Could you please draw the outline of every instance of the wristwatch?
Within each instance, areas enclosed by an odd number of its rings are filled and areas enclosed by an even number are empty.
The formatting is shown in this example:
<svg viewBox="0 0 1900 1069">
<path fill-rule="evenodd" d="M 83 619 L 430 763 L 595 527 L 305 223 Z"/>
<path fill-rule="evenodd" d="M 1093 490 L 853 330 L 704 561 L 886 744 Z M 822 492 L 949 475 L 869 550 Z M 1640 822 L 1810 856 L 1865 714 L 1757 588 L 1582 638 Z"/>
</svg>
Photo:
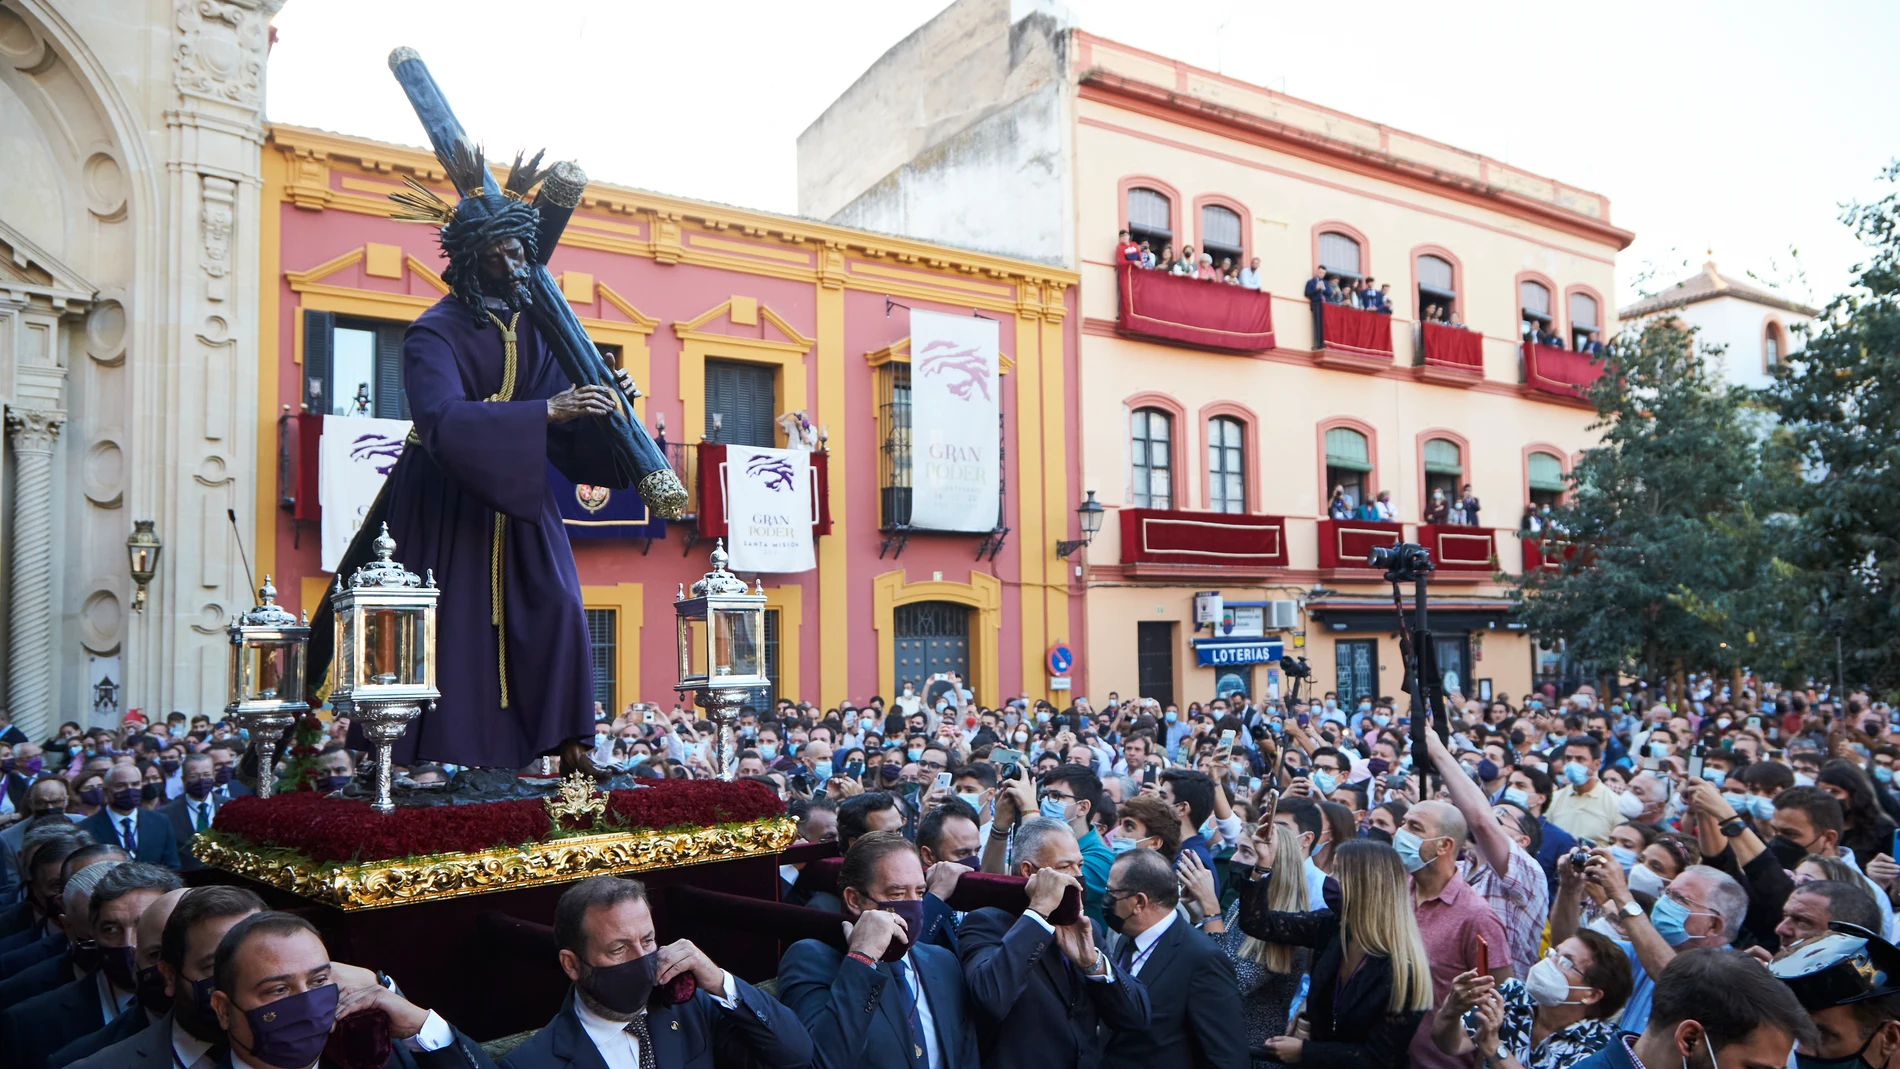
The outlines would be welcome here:
<svg viewBox="0 0 1900 1069">
<path fill-rule="evenodd" d="M 1641 906 L 1636 901 L 1632 900 L 1625 903 L 1618 908 L 1618 912 L 1626 917 L 1633 918 L 1644 916 L 1645 913 Z"/>
<path fill-rule="evenodd" d="M 1730 838 L 1739 837 L 1746 829 L 1746 825 L 1742 817 L 1738 814 L 1730 817 L 1720 823 L 1719 829 L 1724 836 Z"/>
</svg>

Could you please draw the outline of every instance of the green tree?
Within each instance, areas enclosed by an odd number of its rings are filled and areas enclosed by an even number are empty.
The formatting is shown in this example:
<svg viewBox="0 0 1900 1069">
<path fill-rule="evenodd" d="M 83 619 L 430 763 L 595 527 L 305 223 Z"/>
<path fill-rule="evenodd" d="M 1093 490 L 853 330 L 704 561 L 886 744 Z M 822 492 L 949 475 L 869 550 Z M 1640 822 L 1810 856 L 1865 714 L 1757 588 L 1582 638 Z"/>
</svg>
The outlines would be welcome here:
<svg viewBox="0 0 1900 1069">
<path fill-rule="evenodd" d="M 1804 348 L 1788 356 L 1764 396 L 1788 432 L 1777 440 L 1779 457 L 1804 473 L 1790 500 L 1800 519 L 1787 549 L 1805 596 L 1795 643 L 1817 675 L 1834 660 L 1834 625 L 1839 627 L 1848 652 L 1845 676 L 1889 693 L 1900 687 L 1900 551 L 1900 192 L 1877 201 L 1848 208 L 1843 220 L 1868 247 L 1870 258 L 1856 267 L 1854 285 L 1828 304 Z M 1883 177 L 1900 186 L 1899 161 Z"/>
<path fill-rule="evenodd" d="M 1774 555 L 1787 523 L 1760 506 L 1774 500 L 1774 470 L 1763 464 L 1762 442 L 1772 428 L 1745 390 L 1722 383 L 1710 350 L 1697 353 L 1693 334 L 1666 317 L 1656 317 L 1618 338 L 1612 365 L 1591 389 L 1601 440 L 1583 455 L 1572 476 L 1572 491 L 1553 517 L 1548 542 L 1568 545 L 1560 569 L 1527 574 L 1519 583 L 1520 617 L 1536 633 L 1564 638 L 1571 656 L 1601 672 L 1624 672 L 1656 678 L 1687 670 L 1730 671 L 1757 661 L 1750 653 L 1772 648 L 1779 626 L 1772 595 L 1786 569 Z"/>
</svg>

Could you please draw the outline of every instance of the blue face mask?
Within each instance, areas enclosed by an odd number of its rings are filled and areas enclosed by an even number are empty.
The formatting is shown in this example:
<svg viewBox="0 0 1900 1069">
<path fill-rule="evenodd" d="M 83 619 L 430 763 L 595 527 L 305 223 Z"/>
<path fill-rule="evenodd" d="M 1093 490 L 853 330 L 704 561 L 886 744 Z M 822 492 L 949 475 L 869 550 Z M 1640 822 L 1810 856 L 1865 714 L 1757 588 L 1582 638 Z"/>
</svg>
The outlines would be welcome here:
<svg viewBox="0 0 1900 1069">
<path fill-rule="evenodd" d="M 1413 758 L 1408 754 L 1400 756 L 1399 763 L 1401 767 L 1409 769 L 1413 766 Z"/>
<path fill-rule="evenodd" d="M 1164 719 L 1166 723 L 1173 724 L 1177 722 L 1177 713 L 1172 711 L 1164 713 Z"/>
<path fill-rule="evenodd" d="M 1371 716 L 1372 721 L 1378 726 L 1382 727 L 1387 726 L 1390 722 L 1390 716 L 1382 714 Z"/>
<path fill-rule="evenodd" d="M 1066 814 L 1067 803 L 1063 800 L 1052 797 L 1041 799 L 1039 810 L 1041 816 L 1064 822 L 1069 821 Z"/>
<path fill-rule="evenodd" d="M 1311 774 L 1311 782 L 1314 789 L 1322 796 L 1329 795 L 1336 789 L 1337 783 L 1333 776 L 1324 771 L 1315 769 Z"/>
<path fill-rule="evenodd" d="M 1748 811 L 1759 821 L 1768 821 L 1772 819 L 1775 811 L 1773 801 L 1770 797 L 1750 795 L 1747 800 Z"/>
<path fill-rule="evenodd" d="M 1703 778 L 1713 785 L 1719 788 L 1724 784 L 1726 776 L 1726 771 L 1721 769 L 1704 769 Z"/>
<path fill-rule="evenodd" d="M 1659 935 L 1672 947 L 1680 945 L 1690 938 L 1684 927 L 1686 920 L 1697 914 L 1667 895 L 1657 899 L 1650 915 L 1651 922 Z"/>
<path fill-rule="evenodd" d="M 1589 780 L 1589 771 L 1582 762 L 1572 761 L 1566 765 L 1564 774 L 1567 781 L 1574 786 L 1581 786 Z"/>
<path fill-rule="evenodd" d="M 867 733 L 876 729 L 876 720 L 869 718 L 865 718 L 860 721 L 861 730 Z"/>
<path fill-rule="evenodd" d="M 1637 862 L 1638 856 L 1636 852 L 1624 846 L 1613 844 L 1610 848 L 1613 857 L 1627 876 Z"/>
<path fill-rule="evenodd" d="M 1400 828 L 1393 835 L 1393 847 L 1400 857 L 1403 865 L 1408 873 L 1414 873 L 1420 870 L 1426 863 L 1421 855 L 1421 848 L 1426 840 L 1404 828 Z"/>
<path fill-rule="evenodd" d="M 777 748 L 775 744 L 760 744 L 757 748 L 760 755 L 765 760 L 770 761 L 776 758 L 777 754 Z"/>
<path fill-rule="evenodd" d="M 1051 715 L 1046 711 L 1038 711 L 1035 716 L 1037 723 L 1042 724 L 1046 723 L 1051 719 Z"/>
<path fill-rule="evenodd" d="M 821 782 L 828 780 L 834 774 L 831 760 L 823 760 L 814 763 L 812 774 Z"/>
<path fill-rule="evenodd" d="M 1520 789 L 1506 787 L 1501 795 L 1501 800 L 1517 805 L 1528 811 L 1528 794 Z"/>
<path fill-rule="evenodd" d="M 1872 770 L 1873 778 L 1878 782 L 1884 784 L 1890 784 L 1893 780 L 1893 772 L 1890 767 L 1877 765 Z"/>
<path fill-rule="evenodd" d="M 1369 701 L 1359 703 L 1358 710 L 1361 713 L 1370 713 L 1372 706 Z"/>
<path fill-rule="evenodd" d="M 923 754 L 922 750 L 917 748 L 907 749 L 907 757 L 912 762 L 916 762 L 920 761 Z"/>
<path fill-rule="evenodd" d="M 1118 837 L 1110 841 L 1110 847 L 1113 853 L 1118 856 L 1137 849 L 1137 840 L 1122 837 Z"/>
</svg>

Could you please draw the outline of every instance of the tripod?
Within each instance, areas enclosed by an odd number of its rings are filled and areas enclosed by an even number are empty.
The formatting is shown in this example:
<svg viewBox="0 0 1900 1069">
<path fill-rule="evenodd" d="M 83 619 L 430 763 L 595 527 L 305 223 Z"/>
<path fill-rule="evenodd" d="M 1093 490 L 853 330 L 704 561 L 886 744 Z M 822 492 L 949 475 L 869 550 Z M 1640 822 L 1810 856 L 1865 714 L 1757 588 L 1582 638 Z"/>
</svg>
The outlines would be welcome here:
<svg viewBox="0 0 1900 1069">
<path fill-rule="evenodd" d="M 1443 741 L 1449 738 L 1449 726 L 1428 618 L 1428 575 L 1436 568 L 1428 549 L 1414 543 L 1401 543 L 1388 547 L 1375 547 L 1367 559 L 1371 566 L 1388 566 L 1383 578 L 1390 583 L 1399 631 L 1401 651 L 1406 669 L 1405 689 L 1411 698 L 1410 733 L 1415 770 L 1420 777 L 1420 797 L 1429 797 L 1429 777 L 1433 770 L 1430 762 L 1421 759 L 1428 749 L 1426 734 L 1429 725 Z M 1410 581 L 1414 587 L 1414 619 L 1408 625 L 1403 608 L 1401 584 Z"/>
</svg>

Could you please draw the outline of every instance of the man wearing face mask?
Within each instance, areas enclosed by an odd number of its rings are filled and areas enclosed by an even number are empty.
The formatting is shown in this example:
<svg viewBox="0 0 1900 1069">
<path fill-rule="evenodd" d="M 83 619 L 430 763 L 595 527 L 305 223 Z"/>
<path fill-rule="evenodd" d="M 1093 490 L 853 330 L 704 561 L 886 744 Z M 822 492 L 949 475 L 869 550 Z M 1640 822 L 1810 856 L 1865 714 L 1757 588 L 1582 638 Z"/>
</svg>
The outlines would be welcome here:
<svg viewBox="0 0 1900 1069">
<path fill-rule="evenodd" d="M 1446 999 L 1458 974 L 1475 969 L 1480 939 L 1493 949 L 1489 956 L 1490 974 L 1500 982 L 1514 976 L 1507 933 L 1485 898 L 1459 876 L 1457 856 L 1467 837 L 1467 824 L 1458 809 L 1449 803 L 1432 800 L 1411 806 L 1394 836 L 1393 846 L 1410 877 L 1411 902 L 1432 972 L 1434 1005 Z M 1420 1025 L 1408 1049 L 1412 1065 L 1424 1069 L 1450 1069 L 1469 1066 L 1469 1060 L 1444 1054 L 1433 1042 L 1429 1015 Z"/>
<path fill-rule="evenodd" d="M 1538 959 L 1539 944 L 1548 912 L 1549 892 L 1544 871 L 1527 849 L 1531 837 L 1523 832 L 1516 815 L 1507 823 L 1496 814 L 1477 783 L 1465 776 L 1435 730 L 1425 732 L 1429 754 L 1453 802 L 1468 827 L 1476 855 L 1458 864 L 1457 879 L 1469 885 L 1487 902 L 1505 929 L 1514 976 L 1522 980 Z"/>
<path fill-rule="evenodd" d="M 1567 938 L 1576 928 L 1585 883 L 1621 936 L 1616 942 L 1632 962 L 1633 988 L 1621 1022 L 1626 1031 L 1642 1031 L 1649 1021 L 1657 976 L 1683 951 L 1696 948 L 1727 949 L 1739 932 L 1748 908 L 1747 892 L 1729 875 L 1703 864 L 1685 868 L 1665 889 L 1647 915 L 1631 895 L 1619 863 L 1606 848 L 1593 849 L 1580 877 L 1567 865 L 1551 917 L 1551 940 Z"/>
<path fill-rule="evenodd" d="M 374 973 L 332 961 L 321 940 L 309 922 L 289 914 L 266 911 L 239 919 L 220 940 L 214 959 L 210 1005 L 229 1050 L 213 1064 L 220 1069 L 330 1069 L 323 1056 L 338 1024 L 356 1013 L 379 1012 L 385 1020 L 355 1023 L 339 1032 L 339 1040 L 378 1050 L 386 1043 L 390 1052 L 384 1069 L 492 1069 L 492 1062 L 477 1044 L 455 1030 L 433 1011 L 423 1010 L 380 983 Z"/>
<path fill-rule="evenodd" d="M 106 775 L 106 806 L 79 825 L 100 842 L 109 842 L 119 844 L 136 860 L 176 870 L 181 864 L 171 823 L 166 815 L 140 807 L 141 773 L 133 764 L 117 764 Z"/>
<path fill-rule="evenodd" d="M 508 1054 L 500 1064 L 507 1069 L 709 1069 L 716 1064 L 746 1064 L 771 1069 L 796 1069 L 813 1061 L 811 1037 L 791 1010 L 715 964 L 689 940 L 659 946 L 644 883 L 634 879 L 600 876 L 576 883 L 564 892 L 555 910 L 554 926 L 560 964 L 574 984 L 557 1015 L 531 1039 Z"/>
<path fill-rule="evenodd" d="M 152 865 L 124 862 L 89 867 L 69 878 L 65 896 L 69 928 L 78 929 L 77 918 L 85 916 L 87 938 L 81 946 L 95 954 L 98 964 L 70 983 L 12 1006 L 0 1019 L 0 1049 L 9 1052 L 17 1069 L 44 1069 L 51 1054 L 67 1044 L 106 1027 L 133 1006 L 137 992 L 133 957 L 138 913 L 158 897 L 181 886 L 175 874 Z"/>
<path fill-rule="evenodd" d="M 70 796 L 70 786 L 60 777 L 48 777 L 32 784 L 25 797 L 27 818 L 0 831 L 0 900 L 22 887 L 24 867 L 21 863 L 21 850 L 28 828 L 62 818 L 74 825 L 84 820 L 83 815 L 65 813 Z M 29 896 L 18 905 L 0 911 L 0 955 L 24 943 L 8 943 L 16 936 L 32 927 L 42 919 L 28 903 Z"/>
<path fill-rule="evenodd" d="M 215 764 L 208 754 L 192 754 L 184 760 L 182 769 L 183 795 L 162 807 L 161 811 L 172 825 L 175 840 L 179 845 L 182 872 L 189 872 L 205 867 L 191 855 L 190 844 L 197 834 L 211 828 L 219 803 L 215 795 Z"/>
<path fill-rule="evenodd" d="M 909 1066 L 915 1069 L 951 1069 L 979 1064 L 978 1041 L 959 964 L 954 951 L 924 942 L 926 879 L 917 849 L 895 832 L 864 835 L 845 856 L 839 879 L 844 899 L 846 950 L 812 939 L 798 941 L 786 950 L 778 971 L 780 997 L 810 1032 L 820 1063 L 838 1069 Z"/>
<path fill-rule="evenodd" d="M 1889 931 L 1893 918 L 1893 910 L 1887 894 L 1862 871 L 1852 851 L 1839 844 L 1845 821 L 1841 803 L 1820 787 L 1792 787 L 1773 799 L 1772 837 L 1766 848 L 1782 868 L 1792 872 L 1808 854 L 1839 858 L 1852 868 L 1858 882 L 1873 899 L 1880 910 L 1881 918 L 1877 931 Z"/>
<path fill-rule="evenodd" d="M 1092 825 L 1090 817 L 1100 805 L 1101 783 L 1095 773 L 1080 765 L 1066 763 L 1043 776 L 1037 796 L 1040 816 L 1063 821 L 1075 835 L 1082 854 L 1082 871 L 1084 910 L 1089 917 L 1102 919 L 1102 900 L 1115 854 Z"/>
<path fill-rule="evenodd" d="M 1565 783 L 1551 799 L 1546 814 L 1551 821 L 1573 836 L 1601 841 L 1607 840 L 1613 827 L 1623 818 L 1618 809 L 1618 795 L 1602 784 L 1597 775 L 1601 753 L 1600 743 L 1587 735 L 1570 737 L 1562 746 L 1561 771 Z"/>
<path fill-rule="evenodd" d="M 235 740 L 226 740 L 209 746 L 206 751 L 214 760 L 214 781 L 216 785 L 215 796 L 219 802 L 253 794 L 252 788 L 239 781 L 235 777 L 244 747 Z"/>
<path fill-rule="evenodd" d="M 1168 1065 L 1244 1069 L 1249 1065 L 1244 1029 L 1235 1027 L 1244 1018 L 1234 966 L 1215 942 L 1176 913 L 1180 890 L 1176 874 L 1168 860 L 1153 850 L 1139 849 L 1116 858 L 1103 904 L 1104 920 L 1111 933 L 1105 952 L 1129 975 L 1140 980 L 1149 993 L 1151 1008 L 1149 1027 L 1134 1031 L 1111 1031 L 1104 1049 L 1103 1065 L 1115 1069 L 1154 1069 Z"/>
<path fill-rule="evenodd" d="M 1803 952 L 1772 964 L 1770 971 L 1787 986 L 1810 1015 L 1816 1034 L 1800 1041 L 1795 1053 L 1796 1069 L 1876 1069 L 1891 1065 L 1900 1054 L 1900 951 L 1866 928 L 1843 924 L 1803 948 Z"/>
<path fill-rule="evenodd" d="M 132 961 L 135 996 L 133 1005 L 106 1027 L 70 1043 L 56 1051 L 47 1059 L 48 1069 L 55 1069 L 81 1062 L 106 1049 L 131 1040 L 155 1025 L 169 1026 L 170 996 L 157 964 L 164 926 L 186 891 L 180 886 L 149 902 L 137 916 L 136 940 Z M 103 911 L 95 925 L 104 942 L 106 929 L 114 922 Z M 126 1066 L 127 1059 L 94 1061 L 94 1069 L 104 1069 L 108 1066 Z M 94 903 L 96 908 L 101 896 L 95 892 Z M 117 912 L 125 912 L 123 905 Z"/>
<path fill-rule="evenodd" d="M 0 987 L 0 1008 L 12 1007 L 84 977 L 99 965 L 99 951 L 92 937 L 89 916 L 84 905 L 69 915 L 69 891 L 77 891 L 81 903 L 88 901 L 92 888 L 110 867 L 128 860 L 123 851 L 111 844 L 94 844 L 80 833 L 82 844 L 68 852 L 59 847 L 47 847 L 34 856 L 36 868 L 65 853 L 65 861 L 53 863 L 49 894 L 55 904 L 52 925 L 61 940 L 55 947 L 48 939 L 0 959 L 12 972 Z M 97 870 L 78 878 L 89 869 Z"/>
<path fill-rule="evenodd" d="M 1620 1035 L 1592 1055 L 1572 1065 L 1570 1069 L 1758 1069 L 1779 1069 L 1787 1064 L 1797 1041 L 1811 1043 L 1815 1027 L 1790 989 L 1754 960 L 1733 951 L 1698 949 L 1679 955 L 1653 984 L 1654 1008 L 1641 1035 Z"/>
<path fill-rule="evenodd" d="M 959 955 L 971 1001 L 983 1010 L 977 1019 L 982 1065 L 988 1069 L 1050 1069 L 1098 1064 L 1101 1027 L 1134 1032 L 1149 1027 L 1150 1005 L 1145 985 L 1116 966 L 1102 950 L 1096 923 L 1084 916 L 1058 928 L 1050 919 L 1070 886 L 1080 890 L 1081 854 L 1071 829 L 1063 822 L 1037 816 L 1023 822 L 1011 844 L 1008 871 L 1027 878 L 1028 908 L 1019 916 L 992 906 L 970 912 L 958 930 Z"/>
</svg>

